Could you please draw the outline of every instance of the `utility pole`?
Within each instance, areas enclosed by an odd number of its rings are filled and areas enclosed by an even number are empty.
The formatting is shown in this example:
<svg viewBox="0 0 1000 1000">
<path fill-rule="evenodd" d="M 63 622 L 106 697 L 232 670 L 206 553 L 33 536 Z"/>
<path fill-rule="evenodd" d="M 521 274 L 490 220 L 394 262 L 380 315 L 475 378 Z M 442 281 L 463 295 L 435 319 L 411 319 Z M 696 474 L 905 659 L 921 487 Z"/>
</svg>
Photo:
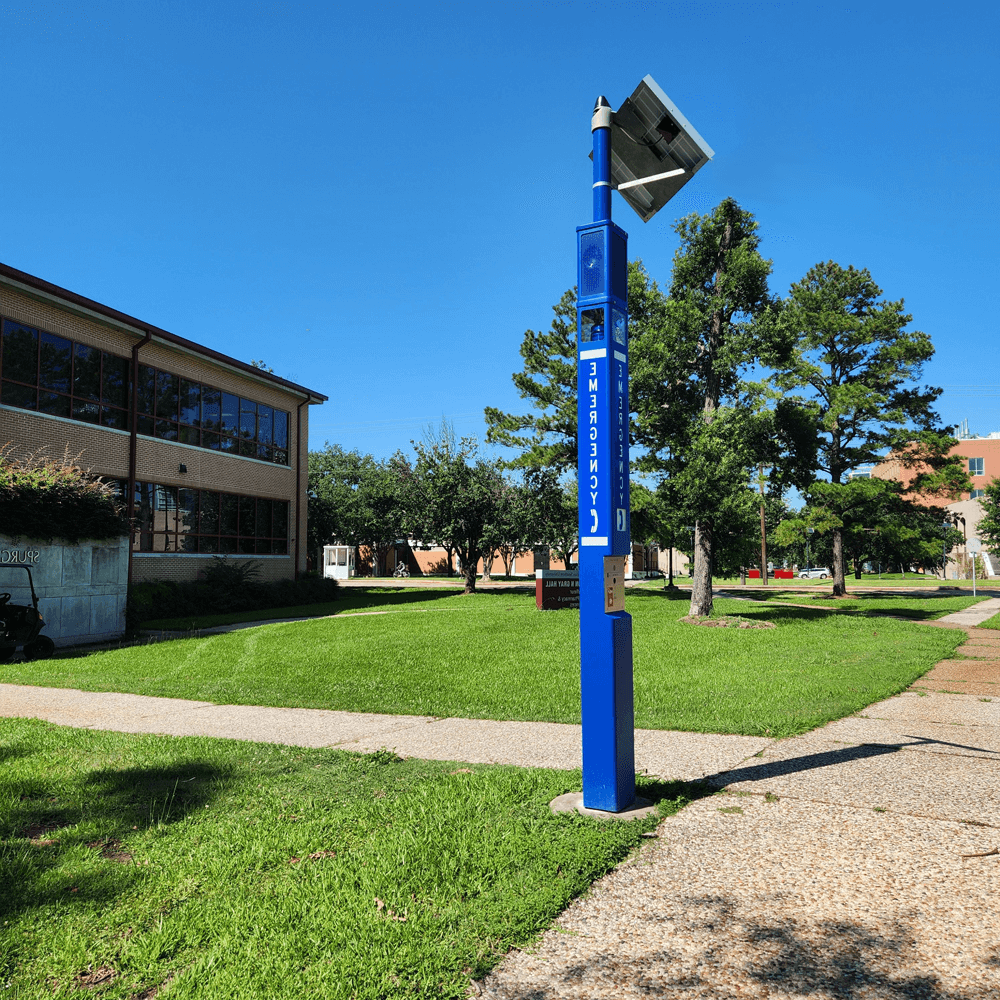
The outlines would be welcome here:
<svg viewBox="0 0 1000 1000">
<path fill-rule="evenodd" d="M 761 577 L 763 586 L 768 586 L 768 575 L 766 541 L 765 496 L 765 488 L 764 467 L 762 463 L 759 468 L 759 484 L 761 500 L 760 507 L 761 549 Z"/>
</svg>

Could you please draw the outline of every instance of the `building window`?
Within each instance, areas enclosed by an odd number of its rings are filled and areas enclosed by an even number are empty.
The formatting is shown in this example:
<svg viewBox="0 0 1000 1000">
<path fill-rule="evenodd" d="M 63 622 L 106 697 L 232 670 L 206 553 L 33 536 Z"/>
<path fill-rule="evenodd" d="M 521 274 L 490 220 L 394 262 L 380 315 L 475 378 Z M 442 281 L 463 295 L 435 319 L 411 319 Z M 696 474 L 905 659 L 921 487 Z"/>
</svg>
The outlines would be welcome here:
<svg viewBox="0 0 1000 1000">
<path fill-rule="evenodd" d="M 280 464 L 288 465 L 288 413 L 257 402 L 144 365 L 139 366 L 139 433 L 209 449 Z"/>
<path fill-rule="evenodd" d="M 122 430 L 129 430 L 130 359 L 11 321 L 4 321 L 0 341 L 0 403 Z M 288 446 L 289 413 L 146 365 L 140 365 L 137 388 L 138 434 L 285 465 L 289 465 Z"/>
<path fill-rule="evenodd" d="M 136 529 L 133 534 L 132 549 L 137 552 L 217 554 L 288 555 L 289 501 L 148 483 L 137 482 L 135 498 Z M 127 481 L 119 481 L 118 485 L 123 495 L 127 494 Z"/>
<path fill-rule="evenodd" d="M 0 341 L 0 403 L 85 422 L 122 429 L 127 428 L 128 384 L 128 359 L 124 358 L 16 322 L 4 321 Z"/>
<path fill-rule="evenodd" d="M 969 472 L 970 476 L 984 476 L 984 459 L 980 457 L 981 458 L 969 458 Z"/>
<path fill-rule="evenodd" d="M 974 500 L 984 496 L 985 491 L 982 489 L 973 489 L 970 494 L 970 499 Z"/>
</svg>

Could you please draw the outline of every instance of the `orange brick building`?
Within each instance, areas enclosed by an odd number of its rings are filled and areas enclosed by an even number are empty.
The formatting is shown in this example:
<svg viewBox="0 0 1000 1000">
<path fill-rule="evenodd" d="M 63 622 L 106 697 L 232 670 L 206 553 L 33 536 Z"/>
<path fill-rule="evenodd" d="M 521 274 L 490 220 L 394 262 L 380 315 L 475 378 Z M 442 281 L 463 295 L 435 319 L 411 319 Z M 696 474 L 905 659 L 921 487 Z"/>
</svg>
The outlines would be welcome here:
<svg viewBox="0 0 1000 1000">
<path fill-rule="evenodd" d="M 978 524 L 983 515 L 983 509 L 979 500 L 986 485 L 1000 476 L 1000 433 L 994 432 L 987 436 L 972 436 L 960 438 L 949 454 L 961 456 L 972 482 L 971 492 L 960 499 L 945 505 L 966 539 L 978 537 Z M 870 474 L 876 478 L 895 479 L 908 483 L 918 471 L 902 466 L 898 459 L 890 457 L 873 467 Z M 949 554 L 948 564 L 945 568 L 945 576 L 951 578 L 967 572 L 969 558 L 963 544 Z M 987 575 L 993 576 L 1000 567 L 995 567 L 996 557 L 983 553 Z"/>
<path fill-rule="evenodd" d="M 130 580 L 194 579 L 215 555 L 261 560 L 263 579 L 292 578 L 306 568 L 308 408 L 327 397 L 6 265 L 0 263 L 0 444 L 8 442 L 21 454 L 41 449 L 57 457 L 66 449 L 94 473 L 116 484 L 134 511 L 135 525 L 130 554 Z"/>
</svg>

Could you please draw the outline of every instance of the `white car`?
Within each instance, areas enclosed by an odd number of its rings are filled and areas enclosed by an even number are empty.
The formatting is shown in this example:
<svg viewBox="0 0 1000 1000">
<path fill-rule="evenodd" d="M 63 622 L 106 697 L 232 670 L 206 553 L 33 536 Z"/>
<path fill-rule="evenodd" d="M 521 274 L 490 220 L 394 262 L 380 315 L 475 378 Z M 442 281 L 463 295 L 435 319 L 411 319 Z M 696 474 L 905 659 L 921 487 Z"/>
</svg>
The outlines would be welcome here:
<svg viewBox="0 0 1000 1000">
<path fill-rule="evenodd" d="M 828 568 L 811 568 L 807 569 L 801 570 L 798 575 L 800 579 L 826 579 L 831 575 Z"/>
</svg>

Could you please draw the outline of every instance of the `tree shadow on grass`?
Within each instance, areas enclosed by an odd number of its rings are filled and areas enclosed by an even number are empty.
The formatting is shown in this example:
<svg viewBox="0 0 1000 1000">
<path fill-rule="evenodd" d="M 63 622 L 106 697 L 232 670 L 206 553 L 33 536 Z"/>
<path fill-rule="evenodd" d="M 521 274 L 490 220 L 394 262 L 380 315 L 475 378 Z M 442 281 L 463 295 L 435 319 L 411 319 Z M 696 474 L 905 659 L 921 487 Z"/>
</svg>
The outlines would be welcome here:
<svg viewBox="0 0 1000 1000">
<path fill-rule="evenodd" d="M 462 584 L 458 582 L 455 589 L 440 588 L 429 590 L 409 589 L 383 590 L 361 591 L 356 599 L 348 598 L 338 608 L 339 613 L 383 608 L 404 607 L 411 605 L 439 601 L 445 598 L 453 598 L 466 596 L 493 601 L 508 599 L 515 593 L 521 595 L 529 589 L 533 592 L 533 585 L 526 584 L 524 588 L 503 588 L 478 590 L 472 595 L 463 595 L 461 591 Z"/>
<path fill-rule="evenodd" d="M 0 914 L 8 918 L 22 911 L 71 900 L 103 903 L 128 890 L 134 871 L 128 840 L 137 832 L 178 822 L 195 810 L 207 807 L 233 778 L 228 768 L 197 762 L 180 762 L 161 767 L 108 768 L 91 771 L 70 782 L 49 783 L 38 777 L 2 781 L 0 794 L 13 804 L 0 818 L 0 883 L 10 888 L 0 894 Z M 94 863 L 81 869 L 78 852 L 81 844 L 94 852 Z"/>
<path fill-rule="evenodd" d="M 776 623 L 780 621 L 828 619 L 831 614 L 837 613 L 836 609 L 795 607 L 795 606 L 769 605 L 765 607 L 746 606 L 739 609 L 739 617 L 754 620 L 771 621 Z M 667 591 L 631 590 L 626 593 L 630 601 L 664 601 L 678 604 L 678 614 L 685 610 L 690 601 L 690 595 L 685 593 L 677 594 Z"/>
</svg>

